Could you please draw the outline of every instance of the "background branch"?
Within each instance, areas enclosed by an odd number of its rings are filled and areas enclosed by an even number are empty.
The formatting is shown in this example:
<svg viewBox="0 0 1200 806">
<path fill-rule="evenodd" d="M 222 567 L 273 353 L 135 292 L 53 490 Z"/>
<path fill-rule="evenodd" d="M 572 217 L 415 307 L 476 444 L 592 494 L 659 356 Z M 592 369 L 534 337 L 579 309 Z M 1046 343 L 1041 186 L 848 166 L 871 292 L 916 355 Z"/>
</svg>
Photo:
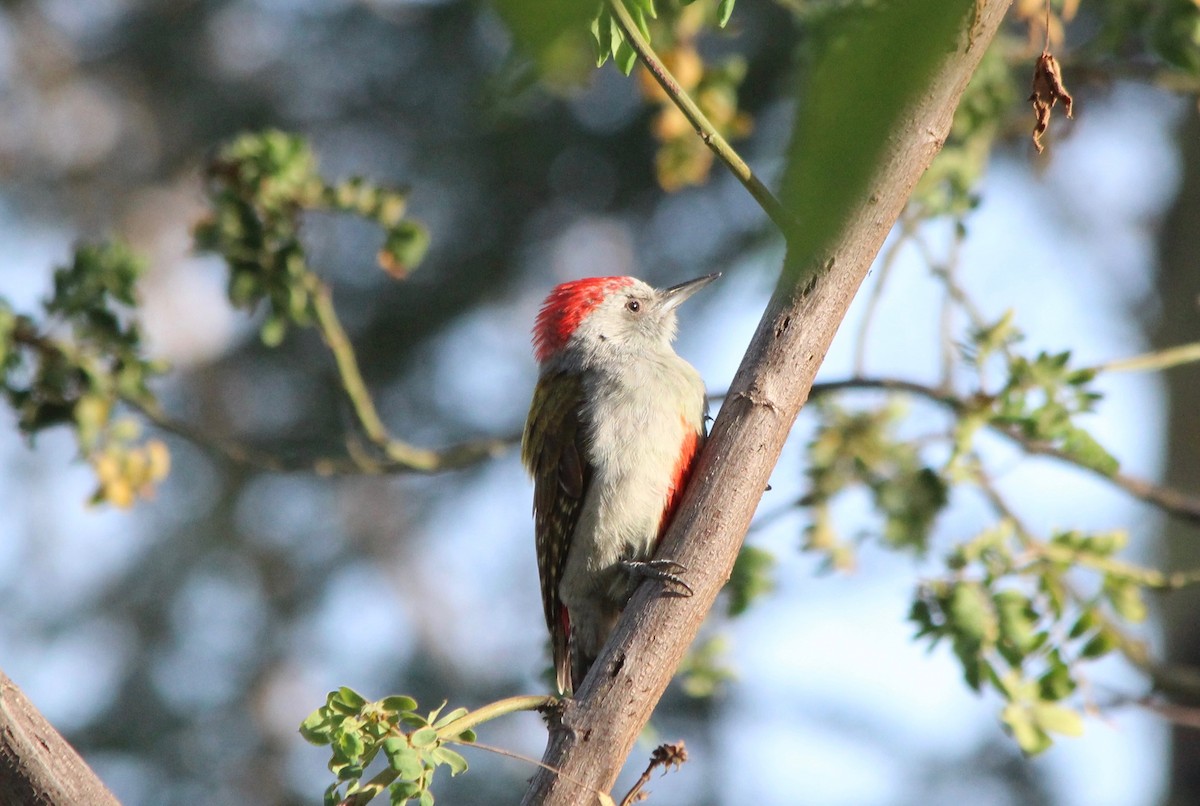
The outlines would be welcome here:
<svg viewBox="0 0 1200 806">
<path fill-rule="evenodd" d="M 1159 485 L 1118 471 L 1110 475 L 1081 461 L 1073 455 L 1046 443 L 1028 438 L 1017 429 L 1002 426 L 995 423 L 987 423 L 990 429 L 1017 444 L 1027 454 L 1051 457 L 1088 471 L 1111 482 L 1131 495 L 1162 510 L 1172 516 L 1191 523 L 1200 524 L 1200 497 Z M 814 384 L 810 397 L 850 390 L 877 390 L 910 394 L 945 406 L 957 414 L 965 413 L 969 407 L 969 401 L 950 393 L 916 382 L 903 379 L 878 377 L 874 378 L 855 378 Z"/>
</svg>

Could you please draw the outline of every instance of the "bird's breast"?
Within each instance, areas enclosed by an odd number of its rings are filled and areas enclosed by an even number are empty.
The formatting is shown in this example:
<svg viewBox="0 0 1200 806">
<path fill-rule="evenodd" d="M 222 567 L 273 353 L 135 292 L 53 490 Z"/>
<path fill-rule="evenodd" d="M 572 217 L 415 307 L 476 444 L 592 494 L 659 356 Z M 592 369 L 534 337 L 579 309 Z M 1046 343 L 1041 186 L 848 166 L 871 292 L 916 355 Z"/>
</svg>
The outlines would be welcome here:
<svg viewBox="0 0 1200 806">
<path fill-rule="evenodd" d="M 675 355 L 671 360 L 658 361 L 643 370 L 620 377 L 595 378 L 585 384 L 586 398 L 584 417 L 587 451 L 594 475 L 575 544 L 584 543 L 593 567 L 602 567 L 623 559 L 643 559 L 652 554 L 667 506 L 674 498 L 681 471 L 685 472 L 703 432 L 705 405 L 704 385 L 696 370 Z"/>
</svg>

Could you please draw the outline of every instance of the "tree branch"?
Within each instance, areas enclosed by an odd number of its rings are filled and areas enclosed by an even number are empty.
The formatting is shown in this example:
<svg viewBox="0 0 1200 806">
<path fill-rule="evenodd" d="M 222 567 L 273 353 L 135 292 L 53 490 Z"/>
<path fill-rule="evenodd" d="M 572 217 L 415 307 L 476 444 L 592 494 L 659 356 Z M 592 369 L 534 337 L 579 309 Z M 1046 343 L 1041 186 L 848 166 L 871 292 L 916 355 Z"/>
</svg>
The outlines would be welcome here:
<svg viewBox="0 0 1200 806">
<path fill-rule="evenodd" d="M 578 804 L 590 789 L 610 790 L 633 745 L 729 575 L 756 507 L 822 359 L 852 299 L 916 183 L 942 145 L 959 98 L 1008 8 L 1009 0 L 978 0 L 972 30 L 961 32 L 953 48 L 939 53 L 937 65 L 921 93 L 907 100 L 906 109 L 889 136 L 868 183 L 856 193 L 837 233 L 821 244 L 822 254 L 792 254 L 789 261 L 824 264 L 826 270 L 802 289 L 781 288 L 765 312 L 697 464 L 678 511 L 658 553 L 685 565 L 694 595 L 687 598 L 662 596 L 662 582 L 648 581 L 639 586 L 609 640 L 573 699 L 566 702 L 560 726 L 553 727 L 543 762 L 561 773 L 538 770 L 525 797 L 524 804 Z"/>
<path fill-rule="evenodd" d="M 363 380 L 349 339 L 327 299 L 318 305 L 321 332 L 335 357 L 341 379 L 357 418 L 376 451 L 348 440 L 346 456 L 288 457 L 252 447 L 233 440 L 212 435 L 188 423 L 168 416 L 155 398 L 117 390 L 119 400 L 139 412 L 157 428 L 183 438 L 201 448 L 237 464 L 274 472 L 312 472 L 322 476 L 400 473 L 436 473 L 465 468 L 505 453 L 520 441 L 519 435 L 469 441 L 439 449 L 419 448 L 392 438 L 379 416 Z M 41 334 L 30 327 L 16 329 L 12 335 L 16 343 L 42 354 L 63 354 L 77 364 L 83 361 L 77 347 Z"/>
<path fill-rule="evenodd" d="M 90 806 L 120 806 L 116 799 L 85 762 L 57 731 L 52 727 L 10 678 L 0 671 L 0 804 L 20 804 L 24 806 L 64 806 L 68 804 L 86 804 Z"/>
<path fill-rule="evenodd" d="M 158 428 L 176 435 L 230 462 L 272 472 L 311 472 L 321 476 L 369 475 L 409 473 L 431 474 L 465 468 L 504 454 L 520 441 L 519 435 L 469 441 L 438 449 L 429 449 L 406 446 L 407 454 L 404 461 L 380 455 L 359 443 L 348 441 L 346 456 L 287 456 L 249 446 L 235 440 L 214 436 L 186 422 L 170 417 L 153 401 L 122 399 Z"/>
<path fill-rule="evenodd" d="M 1015 443 L 1027 454 L 1051 457 L 1088 471 L 1112 483 L 1132 496 L 1157 507 L 1172 516 L 1193 524 L 1200 524 L 1200 496 L 1192 495 L 1120 472 L 1109 474 L 1082 462 L 1072 455 L 1044 442 L 1029 439 L 1017 429 L 1004 427 L 995 423 L 987 423 L 991 430 Z M 855 378 L 814 384 L 810 397 L 848 390 L 878 390 L 911 394 L 943 405 L 957 413 L 964 413 L 968 407 L 968 402 L 953 394 L 916 382 L 901 379 L 876 377 L 872 378 Z M 1111 367 L 1125 366 L 1120 362 L 1112 362 Z M 1139 361 L 1149 361 L 1148 357 L 1140 357 Z"/>
</svg>

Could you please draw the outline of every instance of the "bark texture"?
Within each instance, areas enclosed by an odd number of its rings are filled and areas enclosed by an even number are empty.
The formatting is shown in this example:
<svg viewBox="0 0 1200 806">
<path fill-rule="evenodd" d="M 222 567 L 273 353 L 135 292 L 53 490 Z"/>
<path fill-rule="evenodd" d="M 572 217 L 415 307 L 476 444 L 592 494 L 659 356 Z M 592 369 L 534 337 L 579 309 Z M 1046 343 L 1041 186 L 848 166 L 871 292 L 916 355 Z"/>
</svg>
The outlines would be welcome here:
<svg viewBox="0 0 1200 806">
<path fill-rule="evenodd" d="M 807 288 L 782 290 L 765 312 L 731 388 L 659 554 L 684 564 L 694 595 L 688 598 L 666 596 L 660 582 L 647 582 L 639 587 L 605 648 L 573 700 L 567 701 L 559 725 L 552 726 L 542 767 L 533 778 L 523 803 L 565 806 L 599 802 L 594 793 L 610 791 L 632 747 L 729 575 L 752 517 L 791 428 L 846 311 L 913 188 L 944 142 L 959 98 L 1009 6 L 1009 0 L 980 0 L 953 50 L 948 50 L 923 93 L 916 97 L 889 138 L 877 172 L 823 255 L 791 255 L 788 260 L 823 266 L 818 280 Z"/>
<path fill-rule="evenodd" d="M 4 806 L 119 806 L 118 801 L 77 753 L 45 719 L 12 680 L 0 671 L 0 803 Z"/>
</svg>

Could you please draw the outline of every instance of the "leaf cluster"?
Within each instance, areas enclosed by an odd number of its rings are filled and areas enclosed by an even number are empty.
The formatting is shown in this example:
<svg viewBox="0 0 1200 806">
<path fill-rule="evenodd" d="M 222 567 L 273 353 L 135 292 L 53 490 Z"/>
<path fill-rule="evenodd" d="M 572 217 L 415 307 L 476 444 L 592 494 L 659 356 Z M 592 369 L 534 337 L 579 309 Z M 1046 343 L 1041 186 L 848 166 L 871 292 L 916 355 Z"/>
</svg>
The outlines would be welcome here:
<svg viewBox="0 0 1200 806">
<path fill-rule="evenodd" d="M 1018 437 L 1021 441 L 1057 451 L 1084 466 L 1110 476 L 1118 470 L 1118 463 L 1078 422 L 1079 416 L 1093 412 L 1102 395 L 1092 385 L 1097 373 L 1095 369 L 1070 367 L 1070 351 L 1054 353 L 1042 351 L 1031 357 L 1016 354 L 1010 349 L 1023 338 L 1013 324 L 1013 314 L 1010 310 L 996 322 L 974 329 L 962 351 L 965 359 L 982 380 L 990 361 L 996 357 L 1002 358 L 1007 378 L 1003 386 L 996 393 L 978 392 L 962 412 L 959 425 L 960 443 L 956 446 L 960 456 L 974 431 L 982 422 Z"/>
<path fill-rule="evenodd" d="M 430 790 L 438 767 L 446 766 L 452 777 L 467 770 L 466 759 L 446 745 L 450 743 L 470 743 L 476 741 L 473 729 L 455 730 L 453 723 L 467 714 L 467 709 L 461 708 L 442 714 L 445 704 L 423 716 L 417 712 L 418 702 L 411 697 L 397 695 L 370 702 L 350 688 L 342 687 L 329 693 L 325 704 L 309 715 L 301 725 L 300 732 L 308 742 L 331 749 L 329 768 L 337 779 L 324 792 L 327 806 L 343 803 L 361 792 L 373 797 L 380 785 L 372 783 L 364 787 L 362 779 L 369 765 L 382 754 L 391 772 L 386 787 L 392 804 L 402 804 L 414 799 L 422 806 L 432 806 L 436 799 Z"/>
<path fill-rule="evenodd" d="M 37 317 L 15 313 L 5 300 L 0 300 L 0 390 L 17 415 L 18 428 L 30 438 L 46 429 L 61 425 L 72 425 L 80 454 L 93 466 L 99 482 L 92 503 L 108 502 L 127 508 L 139 497 L 148 496 L 169 471 L 169 452 L 160 440 L 141 441 L 138 422 L 115 414 L 120 401 L 152 406 L 154 397 L 147 383 L 166 369 L 164 363 L 147 358 L 136 314 L 136 284 L 146 267 L 123 243 L 79 246 L 70 264 L 55 270 L 52 291 Z"/>
<path fill-rule="evenodd" d="M 1057 532 L 1046 542 L 1027 533 L 1011 519 L 1005 519 L 952 550 L 947 558 L 948 576 L 920 584 L 908 618 L 917 626 L 917 638 L 927 638 L 931 646 L 945 640 L 962 665 L 965 681 L 975 692 L 991 687 L 1006 701 L 1000 717 L 1024 752 L 1035 755 L 1051 745 L 1051 734 L 1077 735 L 1082 732 L 1082 706 L 1068 702 L 1083 685 L 1082 665 L 1119 651 L 1135 659 L 1143 656 L 1141 646 L 1121 633 L 1120 622 L 1140 622 L 1146 615 L 1142 586 L 1147 573 L 1112 558 L 1126 544 L 1126 533 Z M 1077 587 L 1080 567 L 1097 571 L 1092 590 L 1084 594 Z"/>
<path fill-rule="evenodd" d="M 395 277 L 405 277 L 421 260 L 428 249 L 429 235 L 424 226 L 405 217 L 407 197 L 403 191 L 385 188 L 358 176 L 332 184 L 319 175 L 316 158 L 306 138 L 275 130 L 241 135 L 221 149 L 208 170 L 211 214 L 194 228 L 197 249 L 218 252 L 229 266 L 228 296 L 235 306 L 251 309 L 264 302 L 268 313 L 261 327 L 262 340 L 269 346 L 280 344 L 291 326 L 309 326 L 315 318 L 314 304 L 322 286 L 311 268 L 301 236 L 304 213 L 319 211 L 345 212 L 376 223 L 385 235 L 377 257 L 380 267 Z"/>
<path fill-rule="evenodd" d="M 625 5 L 638 31 L 647 44 L 655 41 L 654 33 L 663 34 L 662 30 L 652 31 L 651 21 L 660 20 L 668 32 L 668 41 L 680 36 L 691 38 L 703 24 L 711 24 L 718 28 L 725 28 L 732 14 L 736 0 L 719 0 L 711 9 L 707 3 L 697 3 L 693 0 L 660 0 L 658 4 L 653 0 L 631 0 Z M 611 57 L 620 70 L 628 77 L 637 61 L 637 54 L 607 3 L 602 2 L 590 25 L 593 43 L 596 51 L 596 66 L 601 68 Z"/>
<path fill-rule="evenodd" d="M 1107 476 L 1115 474 L 1118 463 L 1080 424 L 1102 397 L 1093 385 L 1099 370 L 1071 366 L 1069 352 L 1019 353 L 1022 336 L 1009 314 L 972 328 L 960 351 L 974 391 L 960 394 L 903 382 L 863 382 L 862 387 L 889 393 L 883 403 L 852 408 L 821 396 L 814 408 L 819 422 L 808 447 L 808 493 L 798 502 L 812 513 L 805 534 L 805 547 L 824 553 L 830 566 L 844 569 L 854 565 L 854 546 L 838 535 L 832 505 L 852 490 L 865 491 L 879 516 L 875 532 L 886 547 L 925 553 L 931 546 L 931 531 L 953 488 L 976 487 L 996 513 L 998 521 L 945 553 L 943 574 L 919 584 L 909 614 L 920 638 L 948 644 L 962 667 L 965 681 L 974 691 L 993 690 L 1005 700 L 1001 719 L 1023 751 L 1034 755 L 1050 745 L 1053 734 L 1078 735 L 1087 703 L 1081 699 L 1087 664 L 1116 652 L 1140 667 L 1146 663 L 1146 647 L 1123 632 L 1146 617 L 1145 591 L 1194 583 L 1192 574 L 1167 575 L 1116 558 L 1128 541 L 1125 532 L 1056 531 L 1046 538 L 1033 533 L 1016 518 L 993 483 L 981 455 L 980 433 L 997 431 L 1032 453 L 1046 453 Z M 902 432 L 915 421 L 896 396 L 916 392 L 951 411 L 944 430 L 914 438 Z M 1004 375 L 992 390 L 987 377 L 998 368 Z M 854 380 L 839 386 L 854 391 Z"/>
<path fill-rule="evenodd" d="M 904 420 L 905 409 L 894 402 L 876 409 L 852 410 L 823 400 L 814 407 L 819 419 L 817 428 L 807 447 L 809 461 L 807 469 L 808 491 L 799 503 L 809 508 L 812 517 L 805 534 L 805 548 L 825 554 L 830 567 L 845 570 L 854 565 L 854 546 L 838 536 L 832 510 L 835 500 L 852 489 L 865 489 L 881 521 L 878 532 L 888 546 L 924 553 L 933 523 L 948 502 L 949 484 L 942 474 L 926 463 L 917 444 L 900 436 L 897 429 Z"/>
</svg>

